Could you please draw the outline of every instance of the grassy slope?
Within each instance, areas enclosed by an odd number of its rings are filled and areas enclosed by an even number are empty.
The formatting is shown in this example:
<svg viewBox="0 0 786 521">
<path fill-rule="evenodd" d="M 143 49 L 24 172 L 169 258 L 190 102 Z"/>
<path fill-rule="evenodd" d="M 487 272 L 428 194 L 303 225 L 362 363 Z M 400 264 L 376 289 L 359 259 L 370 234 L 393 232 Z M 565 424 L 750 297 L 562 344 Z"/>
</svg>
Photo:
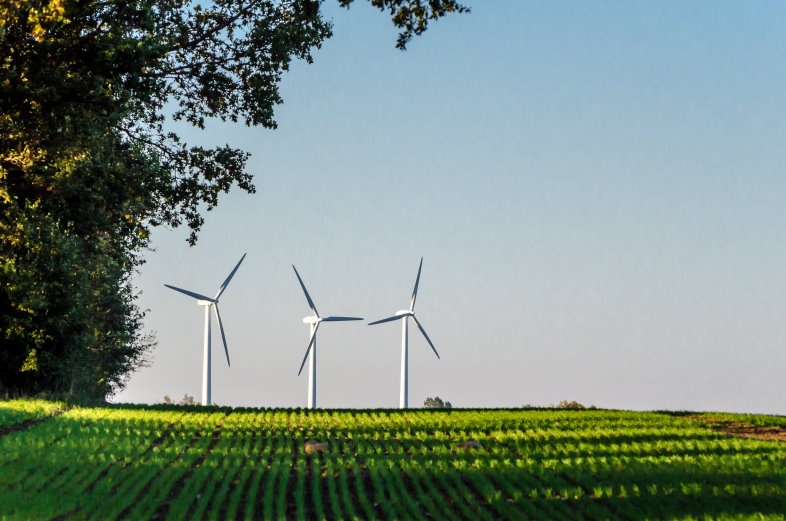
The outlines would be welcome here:
<svg viewBox="0 0 786 521">
<path fill-rule="evenodd" d="M 98 408 L 73 408 L 56 416 L 63 405 L 44 402 L 14 401 L 0 403 L 0 471 L 0 520 L 298 519 L 469 520 L 522 519 L 580 520 L 585 519 L 786 519 L 786 443 L 728 437 L 690 419 L 660 414 L 616 411 L 539 411 L 535 410 L 435 411 L 304 411 L 117 406 Z M 326 451 L 306 454 L 303 446 L 308 439 L 327 443 Z M 464 451 L 454 444 L 468 440 L 479 441 L 483 448 Z M 782 416 L 759 420 L 768 425 L 786 421 Z M 755 423 L 758 418 L 746 415 L 745 422 Z"/>
</svg>

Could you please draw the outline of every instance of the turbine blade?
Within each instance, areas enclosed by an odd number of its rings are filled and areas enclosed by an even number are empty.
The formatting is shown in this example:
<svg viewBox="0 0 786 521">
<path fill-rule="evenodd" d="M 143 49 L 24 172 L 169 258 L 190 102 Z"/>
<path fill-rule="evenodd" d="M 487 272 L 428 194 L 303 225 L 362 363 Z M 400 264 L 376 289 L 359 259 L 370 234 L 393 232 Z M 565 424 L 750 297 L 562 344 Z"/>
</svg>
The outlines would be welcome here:
<svg viewBox="0 0 786 521">
<path fill-rule="evenodd" d="M 193 292 L 183 289 L 166 284 L 163 284 L 167 287 L 171 289 L 192 297 L 199 300 L 203 300 L 211 302 L 215 302 L 215 299 Z"/>
<path fill-rule="evenodd" d="M 355 317 L 329 316 L 331 317 L 327 317 L 323 318 L 323 321 L 350 321 L 363 320 L 363 318 Z"/>
<path fill-rule="evenodd" d="M 415 303 L 417 295 L 418 287 L 422 268 L 423 260 L 422 256 L 420 263 L 416 281 L 411 299 L 410 311 L 414 311 Z"/>
<path fill-rule="evenodd" d="M 315 306 L 302 280 L 297 270 L 293 264 L 293 270 L 294 270 L 300 284 L 307 299 L 309 306 L 317 317 L 320 317 Z"/>
<path fill-rule="evenodd" d="M 439 360 L 441 358 L 440 357 L 434 345 L 428 336 L 426 332 L 420 323 L 414 315 L 412 315 L 412 317 L 415 321 L 418 327 L 425 338 L 428 342 L 432 349 L 435 353 Z"/>
<path fill-rule="evenodd" d="M 394 316 L 383 319 L 373 322 L 372 322 L 367 325 L 372 325 L 393 321 L 398 320 L 406 317 L 409 315 L 397 315 L 395 316 Z"/>
<path fill-rule="evenodd" d="M 300 375 L 306 362 L 312 346 L 315 340 L 317 331 L 320 323 L 317 323 L 312 334 L 304 357 L 302 363 L 298 372 L 298 376 Z"/>
<path fill-rule="evenodd" d="M 231 366 L 228 352 L 228 348 L 224 330 L 219 310 L 217 304 L 213 305 L 214 310 L 220 330 L 227 360 L 228 366 Z"/>
<path fill-rule="evenodd" d="M 245 252 L 239 261 L 220 287 L 216 295 L 215 300 L 217 301 L 223 293 L 231 280 L 235 274 L 240 265 L 243 261 L 246 255 Z"/>
</svg>

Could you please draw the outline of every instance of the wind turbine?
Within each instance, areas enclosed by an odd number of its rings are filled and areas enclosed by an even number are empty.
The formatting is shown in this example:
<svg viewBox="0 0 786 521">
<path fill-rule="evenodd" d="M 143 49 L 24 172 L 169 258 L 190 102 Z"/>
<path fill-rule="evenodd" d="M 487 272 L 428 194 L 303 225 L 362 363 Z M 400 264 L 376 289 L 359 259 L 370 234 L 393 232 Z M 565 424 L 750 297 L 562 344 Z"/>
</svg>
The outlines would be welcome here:
<svg viewBox="0 0 786 521">
<path fill-rule="evenodd" d="M 166 287 L 197 299 L 197 304 L 205 307 L 204 345 L 203 364 L 202 405 L 211 405 L 211 319 L 210 310 L 213 309 L 220 329 L 228 365 L 230 365 L 227 343 L 218 305 L 221 296 L 246 256 L 245 252 L 242 257 L 228 276 L 220 286 L 216 295 L 212 298 L 190 291 L 166 284 L 164 284 Z"/>
<path fill-rule="evenodd" d="M 316 407 L 316 334 L 320 323 L 325 322 L 352 321 L 361 320 L 364 318 L 334 316 L 320 317 L 316 308 L 299 274 L 294 265 L 293 269 L 303 290 L 309 306 L 313 312 L 312 316 L 303 318 L 303 322 L 310 325 L 310 340 L 304 357 L 298 373 L 300 375 L 310 353 L 309 366 L 308 397 L 308 408 L 312 409 Z"/>
<path fill-rule="evenodd" d="M 407 310 L 401 310 L 397 312 L 395 316 L 390 317 L 367 324 L 372 325 L 403 319 L 402 326 L 402 343 L 401 366 L 400 401 L 400 408 L 408 408 L 408 321 L 411 317 L 431 347 L 438 359 L 440 358 L 438 353 L 423 327 L 416 317 L 414 311 L 415 304 L 422 267 L 423 262 L 423 258 L 421 258 L 420 264 L 413 292 L 411 297 L 410 308 Z"/>
</svg>

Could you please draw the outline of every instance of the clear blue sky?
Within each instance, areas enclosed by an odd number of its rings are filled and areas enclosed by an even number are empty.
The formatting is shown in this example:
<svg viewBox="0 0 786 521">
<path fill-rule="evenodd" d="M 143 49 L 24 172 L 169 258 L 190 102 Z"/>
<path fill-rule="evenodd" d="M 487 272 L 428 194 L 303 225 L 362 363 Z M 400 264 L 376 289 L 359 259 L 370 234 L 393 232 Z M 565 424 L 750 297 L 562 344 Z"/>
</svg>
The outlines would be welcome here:
<svg viewBox="0 0 786 521">
<path fill-rule="evenodd" d="M 306 347 L 308 307 L 289 265 L 296 264 L 321 313 L 383 318 L 407 305 L 420 257 L 425 256 L 417 312 L 443 358 L 438 361 L 420 336 L 411 336 L 410 402 L 437 395 L 459 406 L 545 405 L 567 399 L 609 408 L 717 410 L 786 413 L 783 375 L 786 370 L 786 45 L 786 2 L 503 1 L 467 1 L 473 13 L 440 21 L 402 53 L 394 48 L 396 32 L 387 17 L 359 2 L 349 12 L 329 5 L 336 33 L 315 56 L 315 65 L 298 63 L 284 79 L 277 131 L 216 124 L 203 133 L 183 132 L 193 141 L 213 145 L 228 143 L 251 151 L 258 194 L 230 193 L 210 215 L 196 247 L 187 247 L 185 230 L 157 230 L 137 283 L 149 312 L 145 324 L 159 339 L 151 367 L 138 372 L 118 401 L 156 402 L 164 396 L 200 395 L 203 314 L 193 301 L 162 286 L 167 283 L 201 292 L 213 292 L 244 251 L 249 255 L 221 301 L 233 365 L 227 369 L 217 335 L 214 339 L 214 401 L 227 405 L 305 406 L 307 378 L 295 376 Z M 326 324 L 319 336 L 319 405 L 327 407 L 393 407 L 398 401 L 400 325 Z"/>
</svg>

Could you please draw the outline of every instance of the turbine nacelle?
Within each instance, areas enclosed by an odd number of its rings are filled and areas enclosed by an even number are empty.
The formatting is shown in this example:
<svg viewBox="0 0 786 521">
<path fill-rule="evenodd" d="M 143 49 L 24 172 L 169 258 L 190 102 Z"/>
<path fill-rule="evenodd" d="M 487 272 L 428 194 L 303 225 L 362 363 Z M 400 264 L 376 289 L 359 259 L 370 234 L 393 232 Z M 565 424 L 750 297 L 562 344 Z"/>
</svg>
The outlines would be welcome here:
<svg viewBox="0 0 786 521">
<path fill-rule="evenodd" d="M 410 308 L 397 311 L 395 315 L 369 323 L 368 325 L 373 325 L 396 321 L 401 321 L 402 325 L 402 360 L 400 402 L 400 407 L 404 408 L 408 408 L 408 334 L 409 318 L 412 318 L 420 332 L 428 343 L 435 355 L 440 358 L 439 354 L 424 328 L 416 316 L 414 311 L 422 268 L 423 259 L 421 258 L 415 283 L 410 302 Z"/>
<path fill-rule="evenodd" d="M 297 375 L 300 375 L 311 352 L 312 346 L 314 346 L 319 325 L 323 322 L 338 322 L 364 320 L 359 317 L 331 316 L 320 317 L 312 299 L 307 290 L 303 281 L 294 265 L 293 269 L 305 296 L 309 306 L 314 315 L 302 318 L 303 323 L 308 324 L 312 327 L 310 339 L 302 362 Z M 310 367 L 309 390 L 309 408 L 313 407 L 315 400 L 315 387 L 313 383 L 315 379 L 315 362 L 312 356 L 312 366 Z"/>
<path fill-rule="evenodd" d="M 227 364 L 230 365 L 227 343 L 220 312 L 218 306 L 219 300 L 221 296 L 234 276 L 245 257 L 245 252 L 227 277 L 220 286 L 215 296 L 211 298 L 205 295 L 173 286 L 168 284 L 163 284 L 168 288 L 196 299 L 198 306 L 211 306 L 217 320 L 221 334 L 227 360 Z M 206 315 L 206 332 L 209 331 L 209 308 Z M 209 338 L 206 338 L 206 343 L 209 344 Z"/>
<path fill-rule="evenodd" d="M 436 350 L 415 316 L 414 310 L 422 268 L 423 258 L 421 258 L 415 284 L 414 287 L 410 302 L 410 308 L 408 309 L 397 311 L 394 316 L 389 317 L 369 323 L 368 325 L 374 325 L 409 318 L 409 317 L 413 318 L 421 331 L 428 341 L 436 355 Z"/>
</svg>

